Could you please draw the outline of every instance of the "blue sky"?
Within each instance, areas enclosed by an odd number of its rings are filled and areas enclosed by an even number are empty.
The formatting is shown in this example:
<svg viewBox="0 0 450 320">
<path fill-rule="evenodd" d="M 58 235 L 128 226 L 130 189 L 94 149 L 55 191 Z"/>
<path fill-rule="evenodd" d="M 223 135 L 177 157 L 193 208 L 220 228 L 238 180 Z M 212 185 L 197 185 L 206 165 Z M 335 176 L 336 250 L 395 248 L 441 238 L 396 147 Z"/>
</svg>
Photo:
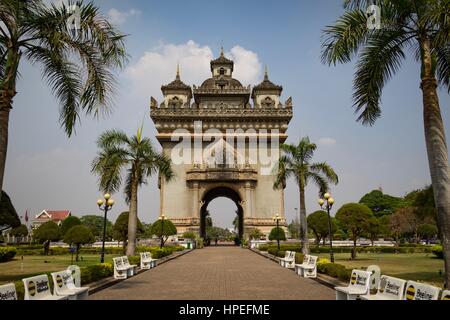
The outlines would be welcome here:
<svg viewBox="0 0 450 320">
<path fill-rule="evenodd" d="M 115 1 L 107 0 L 95 2 L 127 36 L 127 46 L 131 59 L 126 69 L 118 73 L 118 88 L 114 112 L 108 117 L 98 120 L 82 117 L 82 125 L 78 127 L 76 136 L 69 139 L 65 136 L 58 123 L 58 105 L 40 76 L 39 65 L 32 66 L 24 61 L 20 68 L 21 76 L 11 117 L 9 150 L 4 188 L 10 195 L 21 216 L 27 208 L 32 215 L 43 209 L 70 209 L 76 215 L 99 214 L 95 204 L 99 194 L 95 178 L 89 174 L 90 163 L 96 154 L 95 139 L 105 129 L 118 128 L 132 134 L 144 119 L 145 134 L 153 136 L 155 131 L 148 114 L 148 103 L 150 96 L 161 97 L 159 86 L 170 81 L 175 77 L 176 62 L 180 61 L 182 78 L 186 83 L 199 85 L 209 74 L 208 58 L 219 55 L 221 44 L 229 56 L 238 61 L 235 70 L 237 78 L 253 85 L 262 80 L 263 67 L 268 64 L 270 80 L 284 86 L 283 101 L 292 95 L 294 104 L 294 118 L 290 125 L 288 142 L 297 142 L 301 136 L 307 136 L 318 145 L 315 161 L 328 161 L 339 174 L 341 183 L 332 190 L 337 206 L 358 200 L 366 193 L 381 186 L 386 193 L 401 196 L 411 190 L 422 187 L 430 182 L 422 122 L 422 99 L 419 87 L 419 66 L 410 59 L 404 62 L 400 72 L 386 87 L 382 99 L 383 115 L 373 127 L 365 127 L 355 121 L 351 99 L 354 68 L 352 64 L 329 67 L 320 63 L 321 29 L 333 22 L 343 12 L 342 1 L 169 1 Z M 154 180 L 140 191 L 139 215 L 142 220 L 148 222 L 155 220 L 159 209 L 159 193 Z M 218 199 L 211 203 L 210 211 L 219 225 L 230 226 L 234 216 L 234 205 L 227 199 Z M 299 206 L 297 187 L 291 181 L 286 191 L 286 214 L 289 220 L 294 217 L 294 208 Z M 450 125 L 449 94 L 440 89 L 440 101 L 448 138 Z M 311 185 L 307 192 L 307 211 L 312 212 L 316 210 L 317 189 Z M 114 195 L 118 202 L 111 215 L 113 220 L 126 206 L 121 193 Z"/>
</svg>

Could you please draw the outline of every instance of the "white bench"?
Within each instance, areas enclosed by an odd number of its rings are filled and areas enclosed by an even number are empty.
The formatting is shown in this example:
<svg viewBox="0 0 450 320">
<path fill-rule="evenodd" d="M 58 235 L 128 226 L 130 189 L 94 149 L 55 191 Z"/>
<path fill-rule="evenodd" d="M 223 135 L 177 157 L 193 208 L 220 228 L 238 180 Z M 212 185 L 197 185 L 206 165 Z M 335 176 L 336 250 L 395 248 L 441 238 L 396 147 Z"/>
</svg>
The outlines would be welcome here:
<svg viewBox="0 0 450 320">
<path fill-rule="evenodd" d="M 144 253 L 140 253 L 140 268 L 143 269 L 149 269 L 155 267 L 156 267 L 156 261 L 159 259 L 153 259 L 150 252 L 142 252 Z"/>
<path fill-rule="evenodd" d="M 360 296 L 368 294 L 370 289 L 371 272 L 360 270 L 352 270 L 349 286 L 345 287 L 335 287 L 336 295 L 336 300 L 356 300 L 360 298 Z"/>
<path fill-rule="evenodd" d="M 51 273 L 54 285 L 54 293 L 58 296 L 67 296 L 69 300 L 84 300 L 88 298 L 88 293 L 89 287 L 79 287 L 75 286 L 74 280 L 72 276 L 72 271 L 68 270 L 63 270 L 65 271 L 55 272 Z"/>
<path fill-rule="evenodd" d="M 13 283 L 9 283 L 11 284 L 8 284 L 0 286 L 0 300 L 18 300 L 17 298 L 17 294 L 15 286 Z"/>
<path fill-rule="evenodd" d="M 379 288 L 380 287 L 380 283 L 381 271 L 379 266 L 377 265 L 371 265 L 367 267 L 366 271 L 371 272 L 370 289 L 371 292 L 372 290 L 376 292 Z"/>
<path fill-rule="evenodd" d="M 26 300 L 67 300 L 68 296 L 59 296 L 51 294 L 49 280 L 47 275 L 40 275 L 38 276 L 23 279 L 25 293 L 24 298 Z"/>
<path fill-rule="evenodd" d="M 450 300 L 450 290 L 444 290 L 442 293 L 441 300 Z"/>
<path fill-rule="evenodd" d="M 425 284 L 412 281 L 408 281 L 406 285 L 405 298 L 405 300 L 438 300 L 441 289 L 430 285 Z"/>
<path fill-rule="evenodd" d="M 69 265 L 66 270 L 70 271 L 75 287 L 81 287 L 81 271 L 79 266 L 75 265 Z"/>
<path fill-rule="evenodd" d="M 285 253 L 285 257 L 283 258 L 279 258 L 280 265 L 283 267 L 288 268 L 294 268 L 295 266 L 295 253 L 297 252 L 291 251 L 286 251 Z"/>
<path fill-rule="evenodd" d="M 115 257 L 117 258 L 113 258 L 114 270 L 114 278 L 117 279 L 127 279 L 128 275 L 131 273 L 133 273 L 133 270 L 130 271 L 130 269 L 134 269 L 133 267 L 124 265 L 122 257 Z"/>
<path fill-rule="evenodd" d="M 316 278 L 317 276 L 317 262 L 318 258 L 317 256 L 305 255 L 305 256 L 304 260 L 302 264 L 295 264 L 295 270 L 297 274 L 306 278 Z"/>
<path fill-rule="evenodd" d="M 127 255 L 122 257 L 123 265 L 128 268 L 128 276 L 134 276 L 137 272 L 137 265 L 130 265 Z"/>
<path fill-rule="evenodd" d="M 365 295 L 361 296 L 361 300 L 402 300 L 404 295 L 404 291 L 406 283 L 406 281 L 398 278 L 382 275 L 380 279 L 380 283 L 379 288 L 377 293 L 373 295 Z"/>
</svg>

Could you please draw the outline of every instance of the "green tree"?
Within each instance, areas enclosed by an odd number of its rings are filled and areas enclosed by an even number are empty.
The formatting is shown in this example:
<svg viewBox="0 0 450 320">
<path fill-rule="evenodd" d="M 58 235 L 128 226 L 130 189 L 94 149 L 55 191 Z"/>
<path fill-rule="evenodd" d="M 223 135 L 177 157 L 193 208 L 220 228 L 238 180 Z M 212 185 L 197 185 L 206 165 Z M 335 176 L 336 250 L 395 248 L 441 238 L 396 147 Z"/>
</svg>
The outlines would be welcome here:
<svg viewBox="0 0 450 320">
<path fill-rule="evenodd" d="M 60 102 L 60 121 L 68 136 L 71 136 L 82 112 L 96 116 L 109 110 L 114 90 L 115 78 L 112 71 L 123 66 L 127 59 L 124 46 L 124 36 L 111 25 L 92 2 L 86 4 L 81 1 L 70 1 L 69 7 L 76 3 L 79 9 L 81 21 L 77 33 L 66 23 L 73 13 L 66 5 L 50 5 L 40 0 L 1 0 L 0 5 L 0 168 L 0 192 L 2 188 L 7 152 L 9 117 L 15 95 L 20 62 L 25 59 L 32 64 L 39 64 L 44 78 Z"/>
<path fill-rule="evenodd" d="M 115 240 L 120 241 L 122 242 L 123 248 L 123 253 L 125 254 L 126 252 L 128 236 L 129 226 L 128 227 L 129 219 L 129 213 L 127 210 L 126 212 L 122 212 L 118 217 L 115 222 L 112 229 L 112 235 Z M 144 229 L 142 224 L 138 218 L 137 223 L 137 236 L 144 232 Z"/>
<path fill-rule="evenodd" d="M 21 225 L 17 227 L 12 229 L 10 233 L 12 236 L 19 237 L 25 237 L 29 234 L 27 226 L 23 224 L 21 224 Z"/>
<path fill-rule="evenodd" d="M 421 88 L 423 99 L 423 116 L 426 147 L 436 207 L 438 226 L 442 244 L 446 274 L 445 275 L 445 286 L 450 287 L 450 172 L 447 146 L 437 90 L 438 84 L 450 91 L 450 17 L 448 0 L 411 0 L 399 1 L 381 0 L 376 2 L 381 8 L 383 29 L 367 29 L 367 17 L 365 13 L 369 0 L 346 0 L 344 13 L 333 26 L 329 26 L 324 30 L 322 59 L 326 64 L 349 63 L 354 57 L 358 57 L 354 81 L 354 92 L 353 96 L 355 110 L 359 113 L 358 120 L 367 125 L 373 125 L 381 115 L 380 101 L 385 84 L 396 74 L 408 52 L 413 52 L 413 56 L 421 65 Z"/>
<path fill-rule="evenodd" d="M 256 228 L 252 228 L 248 233 L 249 235 L 249 239 L 252 240 L 260 240 L 260 238 L 264 236 L 264 232 L 263 234 L 260 229 Z"/>
<path fill-rule="evenodd" d="M 60 228 L 61 236 L 64 237 L 67 231 L 71 229 L 73 227 L 81 224 L 81 222 L 79 218 L 74 216 L 70 216 L 68 217 L 62 221 Z"/>
<path fill-rule="evenodd" d="M 389 215 L 393 213 L 397 209 L 405 206 L 404 200 L 401 198 L 388 195 L 379 190 L 374 190 L 369 193 L 365 195 L 360 199 L 359 203 L 368 206 L 372 211 L 375 216 L 378 217 L 385 215 Z"/>
<path fill-rule="evenodd" d="M 21 223 L 16 211 L 12 203 L 10 198 L 6 193 L 5 191 L 2 191 L 0 195 L 0 228 L 3 227 L 7 229 L 8 228 L 14 228 L 20 226 Z"/>
<path fill-rule="evenodd" d="M 367 234 L 369 238 L 371 241 L 371 245 L 374 246 L 374 241 L 378 239 L 383 230 L 382 223 L 381 225 L 380 219 L 379 219 L 375 216 L 374 216 L 369 219 L 369 225 L 367 230 Z"/>
<path fill-rule="evenodd" d="M 44 250 L 44 254 L 48 256 L 51 241 L 57 241 L 61 239 L 60 229 L 56 223 L 52 221 L 47 221 L 49 222 L 44 223 L 37 228 L 37 229 L 33 231 L 33 238 L 38 241 L 38 242 L 43 243 Z"/>
<path fill-rule="evenodd" d="M 360 204 L 356 203 L 349 203 L 344 205 L 337 211 L 336 216 L 337 221 L 342 229 L 346 232 L 353 242 L 353 249 L 351 253 L 351 259 L 356 259 L 356 244 L 357 240 L 369 230 L 370 224 L 370 220 L 373 216 L 371 210 L 365 205 Z"/>
<path fill-rule="evenodd" d="M 103 236 L 104 218 L 104 217 L 96 215 L 85 215 L 80 218 L 81 224 L 89 228 L 94 236 L 97 240 L 102 240 Z M 112 231 L 113 225 L 110 220 L 106 219 L 106 234 L 105 238 L 109 240 L 113 239 L 112 238 Z"/>
<path fill-rule="evenodd" d="M 65 243 L 69 244 L 70 245 L 75 245 L 76 249 L 76 261 L 78 261 L 79 255 L 80 247 L 85 244 L 89 244 L 95 242 L 95 240 L 94 236 L 89 228 L 83 225 L 74 225 L 66 232 L 63 239 Z"/>
<path fill-rule="evenodd" d="M 281 188 L 286 186 L 286 180 L 290 177 L 294 178 L 299 188 L 300 204 L 300 219 L 301 231 L 302 251 L 305 255 L 309 253 L 309 246 L 307 222 L 305 198 L 305 190 L 309 181 L 313 182 L 318 186 L 320 195 L 322 195 L 329 190 L 329 183 L 338 184 L 338 176 L 330 165 L 326 162 L 316 163 L 311 163 L 315 151 L 317 147 L 316 144 L 310 142 L 309 137 L 305 137 L 300 140 L 299 145 L 285 144 L 281 145 L 281 149 L 283 153 L 280 159 L 277 167 L 276 178 L 274 185 L 275 188 Z"/>
<path fill-rule="evenodd" d="M 143 231 L 144 230 L 141 236 L 141 237 L 145 239 L 149 239 L 152 238 L 153 235 L 151 230 L 152 226 L 152 224 L 142 223 L 143 227 Z"/>
<path fill-rule="evenodd" d="M 418 235 L 423 239 L 425 239 L 427 244 L 429 244 L 430 239 L 437 235 L 438 232 L 437 227 L 436 225 L 430 224 L 420 224 L 418 228 Z"/>
<path fill-rule="evenodd" d="M 272 241 L 276 240 L 278 243 L 278 248 L 279 246 L 279 242 L 281 241 L 285 241 L 286 239 L 286 237 L 284 229 L 280 227 L 276 227 L 272 229 L 269 235 L 269 240 Z"/>
<path fill-rule="evenodd" d="M 194 232 L 188 231 L 184 233 L 183 236 L 184 239 L 189 239 L 193 240 L 196 239 L 197 235 Z"/>
<path fill-rule="evenodd" d="M 411 206 L 413 206 L 417 209 L 415 211 L 417 216 L 418 216 L 422 219 L 431 219 L 437 222 L 436 215 L 436 208 L 434 198 L 434 194 L 432 186 L 429 186 L 422 189 L 414 191 L 407 195 L 406 197 L 411 199 Z"/>
<path fill-rule="evenodd" d="M 175 235 L 177 234 L 177 230 L 175 226 L 172 221 L 166 219 L 162 220 L 163 219 L 159 219 L 153 223 L 152 226 L 151 231 L 153 235 L 157 236 L 160 240 L 160 247 L 162 248 L 170 236 Z"/>
<path fill-rule="evenodd" d="M 313 232 L 315 236 L 316 240 L 316 244 L 319 245 L 322 238 L 323 240 L 323 245 L 325 245 L 326 240 L 329 235 L 329 227 L 328 216 L 327 212 L 323 211 L 324 210 L 319 210 L 309 215 L 307 219 L 308 226 Z M 333 235 L 337 230 L 336 221 L 331 217 L 331 227 Z"/>
<path fill-rule="evenodd" d="M 290 224 L 288 226 L 288 230 L 291 236 L 291 238 L 296 239 L 300 239 L 299 234 L 300 224 L 298 220 L 299 219 L 294 219 L 296 220 L 292 220 Z"/>
<path fill-rule="evenodd" d="M 150 139 L 142 135 L 143 128 L 139 127 L 136 135 L 129 137 L 123 132 L 118 130 L 111 130 L 107 131 L 100 136 L 97 141 L 99 152 L 92 165 L 92 172 L 95 172 L 99 177 L 99 184 L 101 189 L 106 192 L 113 192 L 118 191 L 122 183 L 121 171 L 127 170 L 125 188 L 126 201 L 129 205 L 128 240 L 127 255 L 134 256 L 136 247 L 138 212 L 138 191 L 139 187 L 147 183 L 147 178 L 154 174 L 159 172 L 160 177 L 170 180 L 173 175 L 170 159 L 166 155 L 157 152 L 154 148 Z"/>
</svg>

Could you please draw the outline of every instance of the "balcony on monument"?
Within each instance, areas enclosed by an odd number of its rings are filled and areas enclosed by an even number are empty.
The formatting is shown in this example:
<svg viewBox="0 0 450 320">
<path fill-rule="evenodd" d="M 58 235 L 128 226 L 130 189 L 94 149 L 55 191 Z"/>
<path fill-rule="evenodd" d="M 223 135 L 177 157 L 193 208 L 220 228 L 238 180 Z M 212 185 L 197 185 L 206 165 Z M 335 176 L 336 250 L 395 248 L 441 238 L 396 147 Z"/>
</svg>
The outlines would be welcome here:
<svg viewBox="0 0 450 320">
<path fill-rule="evenodd" d="M 247 164 L 224 164 L 210 163 L 208 164 L 194 164 L 191 168 L 187 170 L 187 181 L 257 181 L 257 175 L 258 173 L 254 166 Z"/>
</svg>

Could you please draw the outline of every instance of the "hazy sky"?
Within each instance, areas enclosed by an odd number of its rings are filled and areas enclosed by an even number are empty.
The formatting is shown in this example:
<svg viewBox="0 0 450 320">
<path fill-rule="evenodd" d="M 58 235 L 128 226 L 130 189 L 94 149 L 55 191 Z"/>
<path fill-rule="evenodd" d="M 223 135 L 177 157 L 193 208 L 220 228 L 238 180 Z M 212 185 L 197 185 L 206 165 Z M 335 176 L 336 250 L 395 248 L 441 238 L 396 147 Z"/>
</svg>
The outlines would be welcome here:
<svg viewBox="0 0 450 320">
<path fill-rule="evenodd" d="M 299 138 L 306 135 L 319 145 L 314 160 L 329 162 L 339 175 L 340 183 L 331 190 L 336 200 L 336 208 L 347 202 L 356 202 L 366 193 L 381 186 L 386 193 L 401 196 L 407 192 L 430 183 L 423 131 L 422 103 L 419 66 L 409 58 L 396 76 L 385 88 L 382 100 L 383 114 L 374 127 L 365 127 L 355 121 L 351 98 L 352 91 L 353 65 L 329 67 L 321 63 L 321 29 L 330 24 L 343 12 L 342 0 L 300 1 L 153 1 L 131 1 L 105 0 L 95 2 L 128 37 L 126 43 L 131 60 L 126 69 L 118 74 L 118 88 L 114 112 L 108 117 L 96 120 L 82 116 L 82 125 L 77 127 L 77 134 L 69 139 L 60 128 L 57 103 L 40 75 L 40 65 L 32 66 L 23 60 L 19 70 L 21 74 L 10 122 L 10 139 L 4 188 L 10 195 L 18 213 L 22 216 L 27 208 L 30 216 L 44 209 L 69 209 L 76 215 L 99 214 L 95 201 L 101 194 L 98 190 L 96 177 L 90 175 L 90 164 L 96 154 L 95 138 L 106 129 L 119 128 L 133 134 L 144 120 L 145 134 L 154 137 L 155 130 L 149 115 L 149 100 L 151 95 L 161 101 L 160 86 L 174 79 L 177 61 L 181 62 L 181 78 L 185 83 L 198 85 L 209 76 L 209 59 L 218 56 L 222 43 L 228 56 L 235 60 L 235 77 L 245 84 L 258 84 L 262 79 L 264 65 L 268 64 L 270 80 L 284 86 L 283 101 L 292 95 L 294 106 L 294 117 L 290 125 L 288 142 L 298 142 Z M 159 191 L 153 178 L 139 193 L 139 218 L 145 222 L 155 221 L 159 211 Z M 216 199 L 209 208 L 216 223 L 222 226 L 231 226 L 235 209 L 234 204 L 228 199 Z M 299 200 L 297 188 L 292 180 L 286 191 L 286 215 L 289 220 L 293 218 Z M 440 89 L 440 100 L 448 138 L 450 125 L 449 94 Z M 316 210 L 317 189 L 311 185 L 307 191 L 307 209 L 309 213 Z M 127 209 L 121 192 L 113 196 L 118 201 L 111 214 L 112 220 L 121 212 Z"/>
</svg>

